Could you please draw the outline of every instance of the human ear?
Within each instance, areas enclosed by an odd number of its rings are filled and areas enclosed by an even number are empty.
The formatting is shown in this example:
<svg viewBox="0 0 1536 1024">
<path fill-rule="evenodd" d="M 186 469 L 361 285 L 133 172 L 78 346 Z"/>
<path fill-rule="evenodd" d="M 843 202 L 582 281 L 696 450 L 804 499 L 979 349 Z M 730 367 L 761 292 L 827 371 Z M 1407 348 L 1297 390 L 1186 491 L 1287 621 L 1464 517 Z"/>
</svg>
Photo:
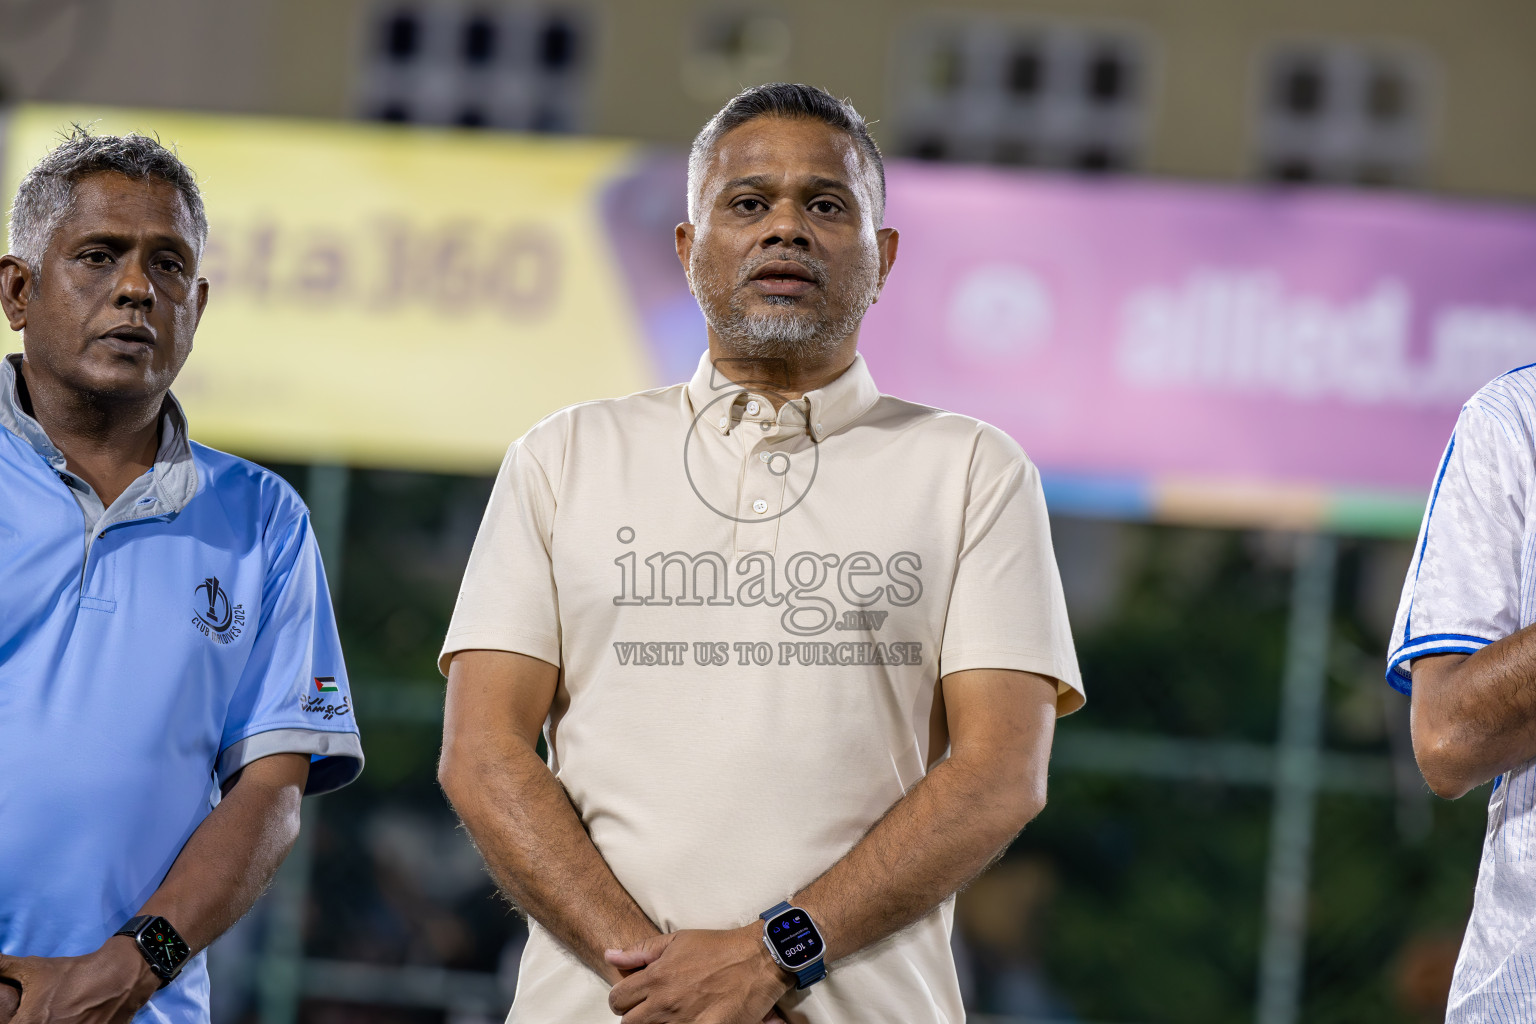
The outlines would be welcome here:
<svg viewBox="0 0 1536 1024">
<path fill-rule="evenodd" d="M 694 237 L 694 226 L 690 223 L 681 223 L 676 226 L 675 233 L 675 241 L 676 251 L 688 282 L 690 294 L 694 294 L 690 268 L 691 251 Z"/>
<path fill-rule="evenodd" d="M 197 293 L 194 329 L 199 325 L 207 304 L 209 291 L 209 281 L 205 278 L 198 278 L 196 284 Z"/>
<path fill-rule="evenodd" d="M 887 277 L 895 262 L 899 245 L 899 232 L 893 228 L 882 228 L 877 231 L 877 250 L 879 254 L 880 265 L 879 276 L 879 289 L 882 290 Z"/>
<path fill-rule="evenodd" d="M 0 256 L 0 305 L 12 330 L 21 331 L 26 327 L 26 309 L 33 290 L 35 278 L 31 269 L 23 260 L 13 255 Z"/>
</svg>

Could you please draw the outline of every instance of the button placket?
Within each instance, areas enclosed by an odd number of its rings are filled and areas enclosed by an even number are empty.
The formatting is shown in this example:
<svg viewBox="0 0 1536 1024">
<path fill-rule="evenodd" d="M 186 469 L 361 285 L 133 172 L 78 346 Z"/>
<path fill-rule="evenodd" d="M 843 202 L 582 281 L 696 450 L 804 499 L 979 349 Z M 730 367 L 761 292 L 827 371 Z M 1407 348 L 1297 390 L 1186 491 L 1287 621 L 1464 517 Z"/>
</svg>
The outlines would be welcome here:
<svg viewBox="0 0 1536 1024">
<path fill-rule="evenodd" d="M 785 491 L 785 476 L 772 471 L 776 465 L 771 459 L 766 461 L 754 454 L 749 454 L 744 461 L 738 516 L 749 521 L 778 515 L 782 510 Z"/>
<path fill-rule="evenodd" d="M 780 516 L 786 492 L 785 474 L 774 472 L 773 452 L 765 447 L 770 443 L 760 437 L 751 437 L 752 443 L 744 454 L 740 480 L 736 529 L 736 549 L 741 552 L 757 550 L 772 551 L 776 546 Z"/>
<path fill-rule="evenodd" d="M 116 607 L 114 579 L 115 560 L 102 536 L 96 536 L 82 566 L 81 590 L 80 601 L 83 608 L 112 613 Z"/>
</svg>

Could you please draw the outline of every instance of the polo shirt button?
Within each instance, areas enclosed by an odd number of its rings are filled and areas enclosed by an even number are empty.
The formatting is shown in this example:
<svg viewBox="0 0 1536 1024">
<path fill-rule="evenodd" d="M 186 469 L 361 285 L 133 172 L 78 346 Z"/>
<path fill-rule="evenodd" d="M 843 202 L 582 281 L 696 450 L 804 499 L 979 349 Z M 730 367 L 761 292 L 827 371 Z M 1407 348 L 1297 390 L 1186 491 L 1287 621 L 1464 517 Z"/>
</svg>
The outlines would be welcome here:
<svg viewBox="0 0 1536 1024">
<path fill-rule="evenodd" d="M 768 462 L 772 458 L 772 454 L 768 452 L 762 452 L 759 456 L 760 460 L 764 462 Z"/>
<path fill-rule="evenodd" d="M 722 416 L 719 420 L 719 427 L 723 429 L 727 427 L 728 423 L 728 417 Z"/>
<path fill-rule="evenodd" d="M 752 509 L 759 514 L 765 514 L 768 508 L 768 505 L 766 501 L 762 499 L 758 499 L 753 502 Z"/>
<path fill-rule="evenodd" d="M 766 432 L 772 429 L 772 423 L 767 420 L 761 420 L 760 425 L 761 429 Z"/>
<path fill-rule="evenodd" d="M 760 409 L 759 402 L 755 401 L 749 401 L 746 406 L 746 412 L 750 415 L 756 415 Z"/>
</svg>

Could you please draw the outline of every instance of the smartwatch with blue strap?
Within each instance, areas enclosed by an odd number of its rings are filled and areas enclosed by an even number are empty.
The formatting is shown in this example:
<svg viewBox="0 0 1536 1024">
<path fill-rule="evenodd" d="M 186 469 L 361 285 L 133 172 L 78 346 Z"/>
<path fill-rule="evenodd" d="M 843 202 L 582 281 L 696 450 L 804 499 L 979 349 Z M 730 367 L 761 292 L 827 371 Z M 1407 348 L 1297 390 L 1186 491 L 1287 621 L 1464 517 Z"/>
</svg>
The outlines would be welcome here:
<svg viewBox="0 0 1536 1024">
<path fill-rule="evenodd" d="M 776 964 L 796 978 L 796 988 L 803 990 L 826 976 L 827 972 L 824 960 L 824 941 L 808 912 L 785 901 L 762 913 L 760 917 L 764 922 L 764 942 Z"/>
</svg>

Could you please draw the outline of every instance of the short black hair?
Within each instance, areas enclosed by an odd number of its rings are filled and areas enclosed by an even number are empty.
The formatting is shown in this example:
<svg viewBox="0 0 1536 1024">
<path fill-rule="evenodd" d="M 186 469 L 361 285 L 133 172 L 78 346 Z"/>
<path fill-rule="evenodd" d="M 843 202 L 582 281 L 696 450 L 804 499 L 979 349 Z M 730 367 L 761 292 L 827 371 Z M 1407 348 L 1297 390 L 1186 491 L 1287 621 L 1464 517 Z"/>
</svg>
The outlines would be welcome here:
<svg viewBox="0 0 1536 1024">
<path fill-rule="evenodd" d="M 758 118 L 770 116 L 818 120 L 847 134 L 855 141 L 871 170 L 878 187 L 874 217 L 877 227 L 883 220 L 886 192 L 882 154 L 868 130 L 866 121 L 847 99 L 841 100 L 819 87 L 795 83 L 770 83 L 745 89 L 734 97 L 708 121 L 693 142 L 688 165 L 688 210 L 690 221 L 697 221 L 696 206 L 706 165 L 720 139 L 731 130 Z"/>
</svg>

